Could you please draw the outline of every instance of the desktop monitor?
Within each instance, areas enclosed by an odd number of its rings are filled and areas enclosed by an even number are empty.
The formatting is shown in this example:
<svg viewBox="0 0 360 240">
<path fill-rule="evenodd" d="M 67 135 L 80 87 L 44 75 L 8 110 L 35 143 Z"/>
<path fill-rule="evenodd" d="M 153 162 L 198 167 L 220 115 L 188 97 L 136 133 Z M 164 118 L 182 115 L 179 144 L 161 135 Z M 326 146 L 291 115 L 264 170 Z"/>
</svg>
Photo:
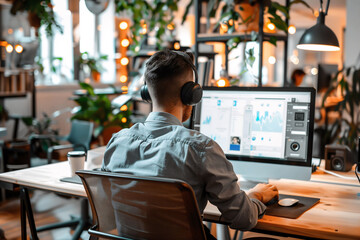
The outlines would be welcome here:
<svg viewBox="0 0 360 240">
<path fill-rule="evenodd" d="M 221 88 L 211 87 L 204 87 L 203 97 L 195 112 L 194 128 L 217 142 L 224 152 L 228 160 L 232 163 L 235 173 L 240 174 L 243 178 L 253 181 L 266 182 L 270 179 L 278 179 L 283 178 L 303 180 L 309 180 L 311 175 L 312 145 L 312 137 L 314 118 L 315 88 L 272 88 L 238 87 Z"/>
<path fill-rule="evenodd" d="M 326 90 L 327 90 L 330 85 L 332 79 L 338 71 L 338 65 L 336 64 L 319 64 L 318 67 L 318 72 L 317 87 L 317 91 L 320 92 Z"/>
</svg>

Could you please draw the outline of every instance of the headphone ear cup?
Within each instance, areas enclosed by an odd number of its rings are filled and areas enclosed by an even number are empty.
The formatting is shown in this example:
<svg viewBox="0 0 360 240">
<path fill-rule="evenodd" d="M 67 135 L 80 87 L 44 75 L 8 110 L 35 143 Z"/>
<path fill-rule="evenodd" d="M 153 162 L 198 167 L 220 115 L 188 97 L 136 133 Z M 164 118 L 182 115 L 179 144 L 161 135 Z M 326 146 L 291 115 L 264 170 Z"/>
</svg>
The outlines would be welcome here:
<svg viewBox="0 0 360 240">
<path fill-rule="evenodd" d="M 196 83 L 191 81 L 184 84 L 181 90 L 181 100 L 183 104 L 188 105 L 195 105 L 200 102 L 200 101 L 202 97 L 202 89 L 200 85 Z"/>
<path fill-rule="evenodd" d="M 140 93 L 143 100 L 147 102 L 151 103 L 151 97 L 149 93 L 147 85 L 146 84 L 142 86 L 140 90 Z"/>
</svg>

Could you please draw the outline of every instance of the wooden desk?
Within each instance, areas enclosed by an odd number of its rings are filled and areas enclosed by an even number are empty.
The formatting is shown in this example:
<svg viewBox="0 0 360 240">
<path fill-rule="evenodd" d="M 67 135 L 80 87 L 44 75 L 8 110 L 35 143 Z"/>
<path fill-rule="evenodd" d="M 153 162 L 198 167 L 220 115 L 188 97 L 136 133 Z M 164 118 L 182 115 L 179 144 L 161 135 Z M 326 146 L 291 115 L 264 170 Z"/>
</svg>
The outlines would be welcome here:
<svg viewBox="0 0 360 240">
<path fill-rule="evenodd" d="M 37 232 L 44 231 L 56 228 L 62 227 L 77 226 L 72 237 L 73 240 L 79 239 L 83 230 L 88 228 L 89 221 L 88 204 L 85 191 L 82 185 L 63 182 L 60 181 L 61 178 L 68 177 L 70 175 L 68 162 L 62 162 L 42 166 L 24 169 L 0 174 L 0 187 L 10 190 L 20 189 L 21 240 L 27 240 L 26 221 L 26 215 L 28 220 L 28 224 L 31 232 L 31 239 L 38 240 Z M 77 197 L 82 197 L 81 204 L 81 217 L 69 221 L 52 224 L 36 228 L 28 191 L 29 188 L 55 192 Z"/>
<path fill-rule="evenodd" d="M 281 193 L 286 194 L 314 197 L 318 197 L 321 199 L 319 204 L 310 209 L 297 219 L 289 219 L 265 215 L 258 223 L 254 231 L 268 231 L 283 234 L 304 236 L 310 238 L 343 239 L 360 239 L 360 195 L 360 183 L 358 187 L 334 184 L 305 181 L 281 180 L 273 180 L 269 183 L 275 184 Z M 7 187 L 12 186 L 20 186 L 24 188 L 33 188 L 63 193 L 74 196 L 85 197 L 86 195 L 82 185 L 62 182 L 58 179 L 69 176 L 69 167 L 67 162 L 63 162 L 37 167 L 31 168 L 0 174 L 0 185 Z M 204 218 L 208 220 L 215 220 L 219 218 L 219 211 L 214 206 L 209 206 L 205 209 Z M 24 224 L 24 219 L 21 224 Z"/>
</svg>

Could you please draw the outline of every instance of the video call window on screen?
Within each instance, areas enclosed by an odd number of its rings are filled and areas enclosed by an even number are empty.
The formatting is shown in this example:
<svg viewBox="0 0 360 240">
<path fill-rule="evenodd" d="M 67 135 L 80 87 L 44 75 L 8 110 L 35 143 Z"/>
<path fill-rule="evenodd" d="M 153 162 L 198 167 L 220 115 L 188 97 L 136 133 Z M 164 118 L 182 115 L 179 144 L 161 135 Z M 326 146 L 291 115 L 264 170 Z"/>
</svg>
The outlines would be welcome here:
<svg viewBox="0 0 360 240">
<path fill-rule="evenodd" d="M 288 92 L 282 91 L 278 92 L 264 91 L 244 91 L 240 89 L 226 90 L 205 89 L 200 108 L 197 112 L 195 122 L 195 128 L 204 134 L 216 141 L 221 147 L 228 158 L 241 156 L 267 159 L 288 160 L 300 162 L 304 162 L 307 160 L 308 146 L 308 136 L 310 117 L 310 100 L 311 94 L 308 92 Z"/>
</svg>

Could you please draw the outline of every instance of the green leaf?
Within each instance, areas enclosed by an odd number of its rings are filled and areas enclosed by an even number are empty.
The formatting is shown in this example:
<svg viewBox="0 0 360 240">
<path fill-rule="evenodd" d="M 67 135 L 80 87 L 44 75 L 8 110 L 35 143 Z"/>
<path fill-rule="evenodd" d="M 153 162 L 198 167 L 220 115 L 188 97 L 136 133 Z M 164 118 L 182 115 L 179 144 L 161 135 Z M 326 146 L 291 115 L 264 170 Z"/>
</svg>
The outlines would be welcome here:
<svg viewBox="0 0 360 240">
<path fill-rule="evenodd" d="M 314 11 L 312 7 L 305 1 L 301 0 L 294 0 L 290 2 L 289 7 L 290 7 L 294 4 L 302 4 L 312 11 L 314 14 Z"/>
<path fill-rule="evenodd" d="M 22 117 L 21 119 L 24 124 L 29 127 L 30 126 L 33 124 L 33 118 L 31 117 Z"/>
<path fill-rule="evenodd" d="M 276 18 L 270 17 L 269 18 L 270 22 L 274 24 L 277 28 L 285 32 L 287 32 L 288 27 L 285 21 L 280 18 L 282 17 L 276 16 L 274 17 Z"/>
<path fill-rule="evenodd" d="M 83 82 L 81 82 L 79 83 L 81 88 L 87 91 L 87 93 L 91 96 L 95 96 L 94 89 L 90 84 Z"/>
<path fill-rule="evenodd" d="M 215 0 L 209 0 L 209 2 L 207 6 L 207 14 L 208 18 L 216 17 L 215 16 L 215 14 L 219 4 L 219 1 Z"/>
<path fill-rule="evenodd" d="M 191 0 L 188 4 L 185 9 L 184 16 L 183 14 L 181 25 L 182 23 L 183 25 L 186 20 L 186 18 L 192 5 L 193 5 L 193 1 L 195 0 Z"/>
<path fill-rule="evenodd" d="M 283 13 L 285 17 L 289 18 L 289 9 L 285 6 L 282 5 L 277 2 L 272 1 L 271 6 L 272 7 L 276 9 L 277 10 L 278 10 Z"/>
<path fill-rule="evenodd" d="M 270 43 L 274 45 L 275 46 L 277 46 L 277 38 L 275 36 L 271 36 L 269 42 Z"/>
</svg>

